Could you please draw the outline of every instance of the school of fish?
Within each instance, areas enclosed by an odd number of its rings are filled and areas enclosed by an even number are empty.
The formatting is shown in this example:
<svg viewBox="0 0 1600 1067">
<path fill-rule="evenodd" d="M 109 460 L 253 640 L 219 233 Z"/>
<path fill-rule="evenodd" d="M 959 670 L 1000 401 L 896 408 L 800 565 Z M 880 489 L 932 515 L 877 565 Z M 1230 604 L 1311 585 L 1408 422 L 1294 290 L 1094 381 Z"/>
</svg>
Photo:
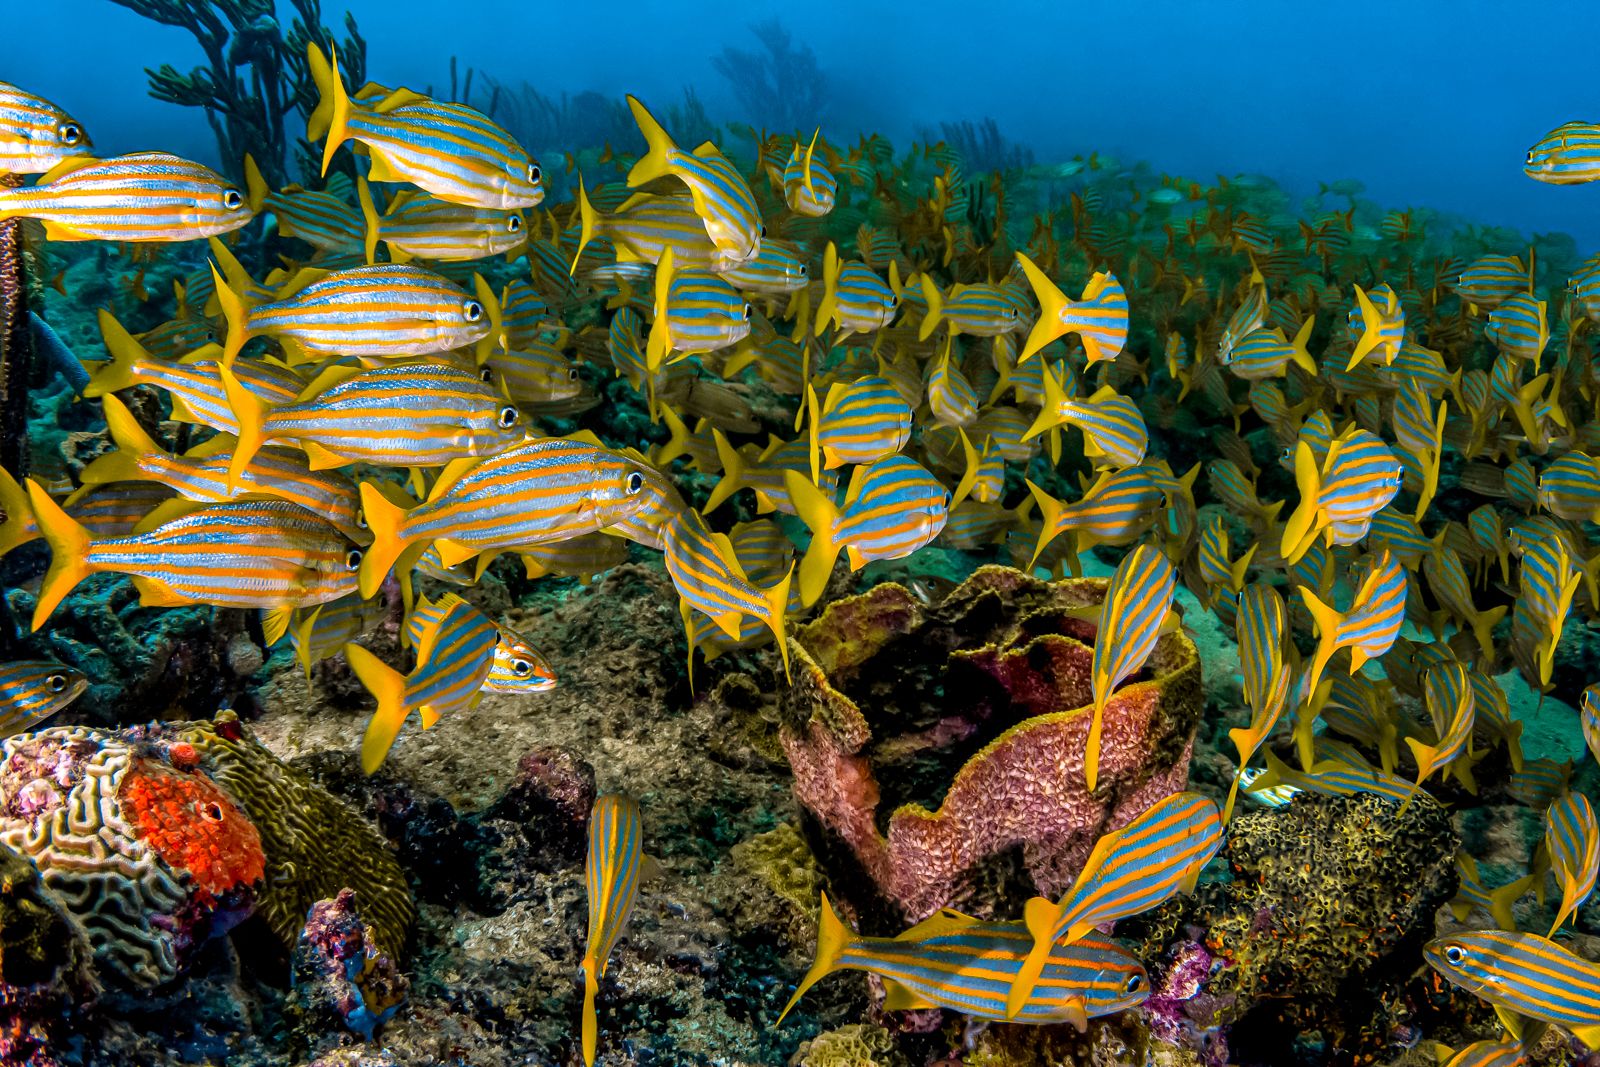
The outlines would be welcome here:
<svg viewBox="0 0 1600 1067">
<path fill-rule="evenodd" d="M 482 112 L 399 87 L 344 84 L 337 58 L 311 46 L 307 59 L 320 99 L 305 134 L 321 148 L 322 188 L 269 188 L 248 158 L 241 187 L 209 167 L 156 150 L 100 159 L 86 127 L 54 103 L 0 82 L 0 174 L 0 220 L 23 219 L 51 242 L 100 241 L 131 249 L 205 241 L 206 256 L 175 286 L 173 318 L 136 336 L 102 311 L 105 352 L 81 394 L 101 403 L 112 446 L 69 486 L 0 476 L 0 553 L 41 538 L 51 554 L 31 619 L 36 631 L 90 574 L 127 575 L 146 606 L 208 605 L 256 610 L 267 641 L 288 640 L 304 669 L 341 653 L 378 704 L 358 749 L 371 774 L 413 721 L 426 730 L 472 709 L 485 692 L 537 694 L 559 683 L 544 655 L 458 594 L 418 596 L 417 573 L 466 589 L 502 554 L 519 556 L 530 575 L 594 576 L 641 552 L 659 553 L 678 597 L 690 660 L 773 643 L 788 676 L 787 625 L 824 599 L 841 555 L 852 571 L 935 544 L 1077 575 L 1096 547 L 1123 549 L 1096 620 L 1084 787 L 1096 789 L 1102 712 L 1175 625 L 1179 584 L 1237 634 L 1243 699 L 1234 791 L 1225 804 L 1179 792 L 1102 838 L 1070 891 L 1004 923 L 943 911 L 893 938 L 857 936 L 824 899 L 816 962 L 790 1002 L 840 968 L 877 973 L 891 1008 L 942 1007 L 982 1019 L 1076 1024 L 1139 1004 L 1150 992 L 1145 967 L 1103 929 L 1191 887 L 1221 847 L 1239 795 L 1277 806 L 1302 793 L 1387 796 L 1397 818 L 1435 782 L 1475 792 L 1474 766 L 1501 747 L 1548 831 L 1525 876 L 1491 889 L 1464 852 L 1456 916 L 1488 915 L 1494 926 L 1434 940 L 1424 954 L 1443 979 L 1492 1003 L 1510 1035 L 1450 1054 L 1452 1063 L 1516 1063 L 1525 1027 L 1555 1022 L 1594 1048 L 1600 1040 L 1600 968 L 1552 940 L 1593 893 L 1600 868 L 1600 826 L 1566 767 L 1524 759 L 1501 674 L 1549 693 L 1564 628 L 1600 619 L 1600 360 L 1600 255 L 1562 279 L 1542 277 L 1532 248 L 1443 254 L 1410 211 L 1359 224 L 1351 209 L 1261 215 L 1259 182 L 1128 175 L 1095 156 L 1057 173 L 1081 178 L 1060 209 L 1013 221 L 1005 175 L 972 175 L 942 142 L 898 156 L 880 136 L 835 145 L 820 130 L 751 135 L 755 159 L 737 161 L 713 143 L 682 147 L 638 98 L 626 99 L 645 150 L 566 160 L 574 196 L 549 205 L 540 163 Z M 643 879 L 642 815 L 632 799 L 605 796 L 591 820 L 583 1057 L 596 1055 L 595 994 Z M 88 684 L 75 669 L 33 660 L 0 665 L 0 730 L 26 731 L 67 706 Z M 660 429 L 661 444 L 543 431 L 596 406 L 604 379 L 621 379 Z M 1600 180 L 1600 126 L 1561 125 L 1528 150 L 1525 173 L 1555 185 Z M 169 452 L 117 393 L 152 385 L 199 441 Z M 410 670 L 389 666 L 359 642 L 383 619 L 386 597 L 403 602 Z M 228 236 L 264 219 L 298 256 L 252 273 Z M 1545 933 L 1514 930 L 1511 905 L 1555 876 L 1559 916 Z M 1183 404 L 1204 432 L 1205 464 L 1160 457 Z M 795 413 L 785 434 L 757 420 L 747 396 L 757 384 Z M 672 477 L 676 463 L 718 479 L 702 509 L 689 506 Z M 1600 682 L 1581 696 L 1580 730 L 1600 760 Z M 758 517 L 725 524 L 730 500 Z"/>
</svg>

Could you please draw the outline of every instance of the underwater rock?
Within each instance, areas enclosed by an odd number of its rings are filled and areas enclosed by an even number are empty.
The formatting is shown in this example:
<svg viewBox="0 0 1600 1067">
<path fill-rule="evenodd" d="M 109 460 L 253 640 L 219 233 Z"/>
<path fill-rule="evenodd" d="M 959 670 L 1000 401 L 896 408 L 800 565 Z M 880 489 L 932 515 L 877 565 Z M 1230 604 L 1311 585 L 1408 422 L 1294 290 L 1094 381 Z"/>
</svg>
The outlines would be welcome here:
<svg viewBox="0 0 1600 1067">
<path fill-rule="evenodd" d="M 392 856 L 385 839 L 346 804 L 273 755 L 255 739 L 231 710 L 224 710 L 211 722 L 185 723 L 172 728 L 173 735 L 191 754 L 197 766 L 234 796 L 259 833 L 268 875 L 258 894 L 259 910 L 286 948 L 297 944 L 310 906 L 347 888 L 354 890 L 379 951 L 395 957 L 405 948 L 416 910 L 402 869 Z"/>
<path fill-rule="evenodd" d="M 1102 578 L 1043 582 L 1008 567 L 982 567 L 938 604 L 929 607 L 902 586 L 882 583 L 863 595 L 836 602 L 794 634 L 795 685 L 782 704 L 781 740 L 794 773 L 795 796 L 820 825 L 824 865 L 854 865 L 910 921 L 949 904 L 983 914 L 1016 914 L 1027 895 L 1060 893 L 1071 881 L 1099 835 L 1122 825 L 1160 798 L 1183 788 L 1203 699 L 1200 664 L 1193 643 L 1180 631 L 1161 638 L 1145 670 L 1113 694 L 1104 714 L 1099 788 L 1092 794 L 1084 787 L 1083 759 L 1088 729 L 1093 621 L 1107 584 Z"/>
<path fill-rule="evenodd" d="M 91 950 L 83 930 L 44 885 L 38 870 L 23 856 L 9 847 L 0 846 L 0 1064 L 21 1067 L 53 1067 L 56 1032 L 72 1011 L 90 1001 L 99 989 L 91 972 Z"/>
<path fill-rule="evenodd" d="M 1322 797 L 1301 794 L 1286 808 L 1241 813 L 1230 823 L 1225 855 L 1233 875 L 1229 881 L 1203 885 L 1195 897 L 1181 897 L 1128 926 L 1128 933 L 1149 924 L 1142 958 L 1155 961 L 1176 940 L 1175 959 L 1167 976 L 1154 978 L 1158 994 L 1151 1009 L 1164 1016 L 1152 1025 L 1170 1041 L 1183 1029 L 1192 1047 L 1209 1047 L 1218 1027 L 1229 1027 L 1230 1054 L 1240 1062 L 1256 1062 L 1275 1043 L 1314 1030 L 1350 1049 L 1364 1038 L 1385 1042 L 1388 1036 L 1362 1033 L 1373 1017 L 1393 1014 L 1374 1010 L 1388 986 L 1405 984 L 1417 968 L 1422 943 L 1433 935 L 1434 912 L 1457 890 L 1454 858 L 1460 842 L 1443 807 L 1423 792 L 1402 816 L 1393 801 L 1378 796 Z M 1186 970 L 1201 982 L 1174 981 L 1172 970 Z"/>
<path fill-rule="evenodd" d="M 174 748 L 150 743 L 135 730 L 126 737 L 82 727 L 60 727 L 8 737 L 0 746 L 0 838 L 38 868 L 43 884 L 85 929 L 98 973 L 135 988 L 150 989 L 176 978 L 197 946 L 250 913 L 265 866 L 261 837 L 229 795 Z"/>
<path fill-rule="evenodd" d="M 488 812 L 491 818 L 504 819 L 520 824 L 533 847 L 569 862 L 580 861 L 586 852 L 588 819 L 596 794 L 594 768 L 574 750 L 560 746 L 540 746 L 525 754 L 518 763 L 516 778 L 505 794 Z"/>
<path fill-rule="evenodd" d="M 311 907 L 294 953 L 291 970 L 292 990 L 287 1010 L 293 1020 L 296 1037 L 306 1047 L 315 1047 L 343 1028 L 370 1041 L 376 1028 L 389 1019 L 399 1008 L 408 990 L 408 982 L 391 959 L 375 945 L 372 930 L 360 919 L 356 892 L 345 888 L 332 900 L 319 901 Z"/>
</svg>

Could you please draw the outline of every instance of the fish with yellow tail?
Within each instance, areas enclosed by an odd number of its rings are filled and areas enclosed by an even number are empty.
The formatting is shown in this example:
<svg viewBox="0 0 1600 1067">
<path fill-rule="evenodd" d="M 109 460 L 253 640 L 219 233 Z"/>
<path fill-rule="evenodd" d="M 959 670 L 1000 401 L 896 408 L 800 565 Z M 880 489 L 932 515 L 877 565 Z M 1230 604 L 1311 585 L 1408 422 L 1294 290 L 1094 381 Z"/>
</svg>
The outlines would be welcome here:
<svg viewBox="0 0 1600 1067">
<path fill-rule="evenodd" d="M 1581 792 L 1566 791 L 1549 807 L 1546 816 L 1545 850 L 1563 895 L 1549 937 L 1555 933 L 1593 893 L 1600 870 L 1600 827 L 1588 798 Z"/>
<path fill-rule="evenodd" d="M 812 481 L 821 485 L 822 473 L 849 464 L 871 463 L 902 450 L 910 440 L 913 417 L 911 406 L 902 399 L 889 380 L 874 374 L 848 383 L 834 382 L 820 404 L 814 386 L 807 385 L 808 440 L 810 444 Z"/>
<path fill-rule="evenodd" d="M 709 140 L 690 153 L 682 150 L 639 100 L 629 94 L 626 100 L 647 146 L 647 152 L 634 163 L 626 178 L 631 189 L 670 175 L 685 184 L 712 243 L 723 253 L 723 266 L 736 267 L 755 256 L 759 247 L 763 226 L 754 194 L 736 167 Z"/>
<path fill-rule="evenodd" d="M 810 988 L 827 975 L 843 970 L 858 970 L 879 976 L 887 987 L 886 1010 L 943 1008 L 981 1019 L 1039 1025 L 1071 1023 L 1082 1033 L 1091 1018 L 1114 1014 L 1142 1003 L 1149 995 L 1149 978 L 1140 962 L 1107 939 L 1087 936 L 1072 944 L 1050 946 L 1028 994 L 1015 1011 L 1008 1011 L 1008 996 L 1035 940 L 1022 922 L 984 922 L 947 909 L 892 938 L 865 937 L 855 933 L 841 920 L 825 894 L 822 899 L 816 959 L 780 1016 L 780 1022 Z"/>
<path fill-rule="evenodd" d="M 1458 761 L 1465 753 L 1471 739 L 1474 714 L 1475 695 L 1462 664 L 1454 660 L 1434 667 L 1428 671 L 1424 679 L 1424 698 L 1435 729 L 1436 742 L 1430 745 L 1412 736 L 1405 739 L 1419 767 L 1415 787 L 1419 792 L 1423 782 L 1437 770 Z M 1409 805 L 1409 798 L 1402 811 Z"/>
<path fill-rule="evenodd" d="M 254 216 L 243 191 L 209 167 L 163 152 L 145 152 L 105 159 L 69 158 L 56 165 L 33 186 L 0 189 L 0 221 L 23 217 L 40 221 L 49 240 L 67 242 L 100 240 L 133 243 L 166 243 L 190 241 L 232 232 L 246 226 Z"/>
<path fill-rule="evenodd" d="M 789 665 L 784 621 L 788 606 L 792 568 L 770 586 L 762 588 L 751 585 L 726 534 L 710 532 L 699 512 L 688 507 L 670 519 L 665 528 L 665 566 L 680 597 L 680 610 L 689 639 L 691 670 L 694 647 L 693 612 L 697 611 L 715 621 L 728 638 L 739 639 L 741 617 L 748 616 L 762 620 L 773 635 L 788 677 Z"/>
<path fill-rule="evenodd" d="M 1282 558 L 1291 564 L 1299 560 L 1319 534 L 1325 534 L 1329 545 L 1352 544 L 1364 537 L 1374 516 L 1391 502 L 1401 487 L 1401 465 L 1387 445 L 1376 435 L 1353 426 L 1334 439 L 1320 465 L 1310 444 L 1303 439 L 1295 445 L 1294 469 L 1301 500 L 1285 524 L 1281 545 Z"/>
<path fill-rule="evenodd" d="M 0 739 L 32 729 L 69 705 L 88 689 L 88 679 L 80 670 L 52 661 L 33 660 L 0 663 Z"/>
<path fill-rule="evenodd" d="M 9 83 L 0 82 L 0 174 L 20 175 L 45 173 L 67 160 L 94 155 L 94 146 L 83 125 L 56 104 Z"/>
<path fill-rule="evenodd" d="M 819 127 L 803 152 L 797 138 L 790 157 L 783 170 L 781 180 L 785 201 L 795 214 L 806 217 L 823 217 L 834 208 L 837 192 L 837 180 L 823 159 L 817 158 L 817 142 L 821 132 Z"/>
<path fill-rule="evenodd" d="M 585 874 L 588 905 L 588 933 L 581 967 L 585 987 L 581 1035 L 584 1063 L 592 1067 L 598 1046 L 597 994 L 612 951 L 624 931 L 636 901 L 641 882 L 648 876 L 647 861 L 642 849 L 642 817 L 638 801 L 620 794 L 606 794 L 597 798 L 590 812 Z"/>
<path fill-rule="evenodd" d="M 1153 651 L 1171 610 L 1177 576 L 1167 556 L 1149 545 L 1140 545 L 1124 558 L 1110 580 L 1096 630 L 1091 675 L 1093 698 L 1092 715 L 1084 761 L 1085 780 L 1089 791 L 1096 789 L 1103 711 L 1117 685 L 1141 670 Z"/>
<path fill-rule="evenodd" d="M 1043 898 L 1032 898 L 1025 907 L 1026 925 L 1033 942 L 1006 995 L 1006 1018 L 1016 1019 L 1036 994 L 1038 982 L 1060 946 L 1080 944 L 1098 926 L 1149 910 L 1181 890 L 1192 890 L 1202 869 L 1221 847 L 1225 830 L 1216 803 L 1198 793 L 1177 793 L 1158 801 L 1122 828 L 1100 837 L 1074 884 L 1058 904 Z"/>
<path fill-rule="evenodd" d="M 1224 825 L 1230 821 L 1242 777 L 1255 753 L 1274 729 L 1286 706 L 1292 672 L 1286 668 L 1284 649 L 1287 630 L 1287 610 L 1281 595 L 1271 586 L 1260 581 L 1241 592 L 1235 627 L 1238 644 L 1245 701 L 1253 713 L 1248 726 L 1229 730 L 1229 736 L 1238 751 L 1238 767 L 1222 816 Z"/>
<path fill-rule="evenodd" d="M 1046 367 L 1043 376 L 1045 399 L 1039 415 L 1023 436 L 1024 442 L 1060 425 L 1072 425 L 1084 433 L 1084 452 L 1097 470 L 1131 467 L 1143 461 L 1148 445 L 1148 433 L 1143 416 L 1135 402 L 1108 385 L 1103 386 L 1086 399 L 1080 400 L 1067 395 L 1053 373 Z"/>
<path fill-rule="evenodd" d="M 646 347 L 646 367 L 651 372 L 696 353 L 712 352 L 737 344 L 750 334 L 752 308 L 735 288 L 716 273 L 700 270 L 677 270 L 673 252 L 668 248 L 657 267 L 654 284 L 654 316 Z"/>
<path fill-rule="evenodd" d="M 1373 291 L 1380 297 L 1381 305 L 1377 303 L 1358 285 L 1355 289 L 1363 329 L 1345 369 L 1353 370 L 1369 357 L 1385 365 L 1393 364 L 1405 342 L 1406 315 L 1397 294 L 1387 285 Z"/>
<path fill-rule="evenodd" d="M 825 492 L 793 470 L 784 472 L 784 481 L 797 513 L 813 534 L 800 568 L 801 602 L 808 606 L 819 600 L 841 550 L 845 553 L 853 572 L 874 560 L 903 558 L 932 541 L 943 529 L 948 518 L 949 490 L 922 466 L 907 456 L 895 454 L 853 469 L 842 508 Z"/>
<path fill-rule="evenodd" d="M 1443 1045 L 1436 1046 L 1441 1067 L 1522 1067 L 1526 1062 L 1524 1043 L 1520 1041 L 1498 1041 L 1485 1040 L 1474 1042 L 1456 1052 Z"/>
<path fill-rule="evenodd" d="M 1064 293 L 1025 255 L 1019 252 L 1017 256 L 1041 306 L 1041 311 L 1018 361 L 1025 361 L 1056 339 L 1069 333 L 1077 333 L 1092 364 L 1104 360 L 1114 360 L 1122 351 L 1128 338 L 1129 322 L 1128 300 L 1124 289 L 1112 274 L 1096 272 L 1085 287 L 1081 300 L 1077 302 L 1068 301 Z"/>
<path fill-rule="evenodd" d="M 321 99 L 307 120 L 307 141 L 324 140 L 321 171 L 326 174 L 337 148 L 348 141 L 359 143 L 371 160 L 369 179 L 376 182 L 413 184 L 443 201 L 501 211 L 535 207 L 544 199 L 541 168 L 509 133 L 478 111 L 464 104 L 442 103 L 406 89 L 349 95 L 338 67 L 337 54 L 325 54 L 313 43 L 307 45 L 307 67 Z"/>
<path fill-rule="evenodd" d="M 1339 649 L 1351 649 L 1350 673 L 1356 673 L 1368 660 L 1381 657 L 1392 647 L 1404 622 L 1407 586 L 1407 577 L 1402 563 L 1386 548 L 1367 558 L 1350 608 L 1344 612 L 1337 611 L 1304 586 L 1297 586 L 1298 592 L 1312 616 L 1318 639 L 1318 645 L 1311 662 L 1306 690 L 1314 690 L 1327 664 Z"/>
<path fill-rule="evenodd" d="M 1582 958 L 1553 941 L 1533 933 L 1509 931 L 1475 931 L 1447 936 L 1431 942 L 1424 948 L 1424 958 L 1444 979 L 1492 1005 L 1504 1023 L 1509 1015 L 1559 1024 L 1592 1049 L 1600 1048 L 1600 965 Z"/>
<path fill-rule="evenodd" d="M 360 756 L 363 773 L 373 774 L 385 760 L 406 720 L 415 712 L 426 730 L 447 714 L 475 707 L 492 666 L 501 634 L 492 620 L 452 592 L 433 604 L 418 606 L 422 620 L 417 632 L 417 666 L 404 677 L 361 645 L 349 644 L 344 650 L 351 669 L 378 702 L 363 737 Z"/>
</svg>

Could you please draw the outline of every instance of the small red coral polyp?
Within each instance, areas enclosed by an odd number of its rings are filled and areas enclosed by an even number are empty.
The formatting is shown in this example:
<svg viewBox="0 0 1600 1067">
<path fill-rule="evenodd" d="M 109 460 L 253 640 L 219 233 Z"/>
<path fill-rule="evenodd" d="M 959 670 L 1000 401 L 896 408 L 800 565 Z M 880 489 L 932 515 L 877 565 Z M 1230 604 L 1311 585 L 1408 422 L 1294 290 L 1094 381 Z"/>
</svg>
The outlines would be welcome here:
<svg viewBox="0 0 1600 1067">
<path fill-rule="evenodd" d="M 258 832 L 231 800 L 213 783 L 198 775 L 173 773 L 146 765 L 130 771 L 124 779 L 119 797 L 125 814 L 138 831 L 140 839 L 170 866 L 188 873 L 197 891 L 210 899 L 263 878 L 265 859 Z"/>
</svg>

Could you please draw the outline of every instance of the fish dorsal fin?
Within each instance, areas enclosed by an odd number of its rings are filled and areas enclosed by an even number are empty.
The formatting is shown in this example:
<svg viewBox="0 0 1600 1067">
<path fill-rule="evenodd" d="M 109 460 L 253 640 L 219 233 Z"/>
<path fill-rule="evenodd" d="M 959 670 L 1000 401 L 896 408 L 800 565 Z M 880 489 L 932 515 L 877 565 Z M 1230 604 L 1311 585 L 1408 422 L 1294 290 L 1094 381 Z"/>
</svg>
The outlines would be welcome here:
<svg viewBox="0 0 1600 1067">
<path fill-rule="evenodd" d="M 579 442 L 598 448 L 606 447 L 593 431 L 584 429 L 565 436 L 564 440 Z"/>
<path fill-rule="evenodd" d="M 370 106 L 370 110 L 378 114 L 385 114 L 408 105 L 431 103 L 429 98 L 417 92 L 401 87 L 390 92 L 375 104 Z"/>
<path fill-rule="evenodd" d="M 463 476 L 481 462 L 481 457 L 460 457 L 451 461 L 441 470 L 426 497 L 427 502 L 435 501 L 446 495 Z"/>
<path fill-rule="evenodd" d="M 949 908 L 940 911 L 905 930 L 894 939 L 898 941 L 915 941 L 953 934 L 969 927 L 979 920 Z"/>
<path fill-rule="evenodd" d="M 706 159 L 717 158 L 721 157 L 721 152 L 712 141 L 707 140 L 695 148 L 692 153 L 696 158 Z"/>
<path fill-rule="evenodd" d="M 277 290 L 274 295 L 274 300 L 283 300 L 298 294 L 308 287 L 328 277 L 331 272 L 323 269 L 310 267 L 303 267 L 297 271 L 281 286 Z"/>
<path fill-rule="evenodd" d="M 205 441 L 192 447 L 183 453 L 183 457 L 189 459 L 204 459 L 227 454 L 237 445 L 237 439 L 235 435 L 227 433 L 219 433 Z"/>
<path fill-rule="evenodd" d="M 937 1006 L 899 982 L 884 978 L 884 984 L 886 993 L 883 1008 L 890 1011 L 921 1010 L 933 1008 Z"/>
<path fill-rule="evenodd" d="M 147 533 L 161 526 L 208 507 L 213 506 L 215 502 L 197 501 L 182 497 L 174 497 L 159 504 L 148 512 L 135 526 L 132 531 L 135 535 Z"/>
<path fill-rule="evenodd" d="M 306 454 L 309 467 L 312 471 L 327 470 L 347 466 L 349 461 L 327 449 L 322 445 L 312 440 L 300 440 L 296 442 Z"/>
<path fill-rule="evenodd" d="M 852 469 L 850 479 L 847 486 L 844 502 L 846 506 L 852 503 L 858 498 L 866 471 L 870 468 L 864 465 L 855 465 Z"/>
<path fill-rule="evenodd" d="M 317 396 L 336 385 L 364 372 L 362 368 L 353 366 L 333 366 L 325 369 L 308 382 L 296 398 L 296 402 L 304 401 Z"/>
</svg>

